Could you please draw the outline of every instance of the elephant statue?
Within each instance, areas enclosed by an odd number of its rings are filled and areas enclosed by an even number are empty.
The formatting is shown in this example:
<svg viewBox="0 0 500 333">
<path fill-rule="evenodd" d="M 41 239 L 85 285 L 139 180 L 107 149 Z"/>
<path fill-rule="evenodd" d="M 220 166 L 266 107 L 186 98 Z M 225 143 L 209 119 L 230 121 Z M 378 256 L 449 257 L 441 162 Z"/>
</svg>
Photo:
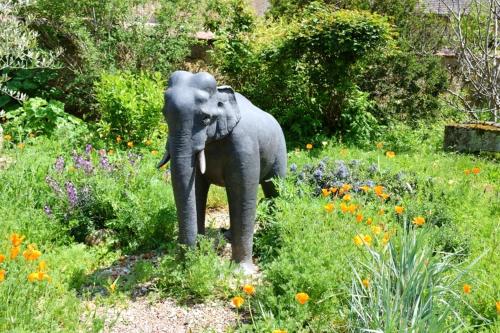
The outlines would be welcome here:
<svg viewBox="0 0 500 333">
<path fill-rule="evenodd" d="M 265 197 L 273 197 L 278 194 L 272 179 L 276 177 L 284 177 L 287 169 L 287 155 L 284 134 L 278 122 L 269 114 L 261 110 L 244 97 L 228 86 L 217 87 L 215 77 L 204 72 L 194 74 L 186 71 L 176 71 L 171 75 L 166 92 L 163 113 L 168 125 L 169 130 L 165 153 L 157 167 L 161 167 L 171 159 L 171 177 L 179 226 L 179 243 L 191 246 L 195 246 L 197 234 L 205 234 L 205 213 L 208 190 L 211 184 L 225 187 L 228 199 L 230 220 L 229 232 L 233 259 L 245 274 L 252 274 L 256 269 L 252 261 L 253 238 L 257 199 L 258 185 L 261 184 Z"/>
</svg>

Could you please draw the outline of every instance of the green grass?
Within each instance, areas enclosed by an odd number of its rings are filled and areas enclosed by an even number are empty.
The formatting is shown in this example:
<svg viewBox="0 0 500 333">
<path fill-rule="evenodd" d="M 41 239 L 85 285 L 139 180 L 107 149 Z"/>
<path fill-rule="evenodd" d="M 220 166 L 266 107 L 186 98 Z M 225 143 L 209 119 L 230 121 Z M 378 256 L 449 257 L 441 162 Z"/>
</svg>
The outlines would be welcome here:
<svg viewBox="0 0 500 333">
<path fill-rule="evenodd" d="M 340 210 L 341 198 L 317 196 L 314 187 L 296 184 L 297 174 L 292 173 L 280 185 L 282 195 L 272 204 L 265 200 L 259 202 L 258 215 L 259 230 L 255 238 L 256 256 L 265 278 L 256 287 L 256 296 L 245 296 L 246 303 L 240 314 L 248 320 L 237 328 L 241 331 L 270 331 L 280 328 L 290 331 L 350 331 L 352 323 L 352 285 L 356 278 L 354 270 L 360 270 L 371 259 L 368 250 L 353 243 L 355 235 L 371 235 L 373 252 L 384 251 L 383 236 L 387 232 L 396 243 L 404 230 L 403 217 L 409 221 L 418 215 L 427 218 L 421 230 L 429 231 L 421 242 L 429 249 L 438 263 L 442 251 L 455 252 L 451 270 L 442 273 L 439 278 L 458 278 L 450 290 L 460 296 L 460 301 L 450 301 L 467 330 L 495 331 L 499 326 L 495 303 L 500 300 L 499 255 L 500 206 L 498 190 L 500 172 L 495 156 L 461 155 L 441 152 L 433 142 L 440 141 L 431 135 L 431 144 L 424 141 L 419 149 L 403 149 L 408 143 L 392 144 L 390 139 L 383 149 L 360 149 L 329 143 L 323 147 L 318 143 L 311 152 L 303 148 L 289 153 L 289 164 L 297 164 L 299 172 L 308 164 L 314 169 L 320 160 L 328 156 L 333 168 L 335 160 L 360 160 L 359 178 L 368 177 L 385 186 L 390 198 L 384 202 L 371 193 L 351 193 L 351 202 L 360 206 L 353 215 Z M 228 299 L 242 294 L 240 277 L 233 275 L 228 261 L 219 257 L 208 240 L 181 260 L 176 248 L 175 207 L 167 178 L 153 167 L 159 158 L 150 153 L 152 147 L 142 147 L 132 150 L 143 154 L 143 158 L 134 166 L 129 165 L 127 151 L 116 149 L 110 160 L 121 167 L 111 175 L 99 171 L 88 177 L 82 170 L 72 171 L 71 151 L 76 148 L 80 154 L 84 147 L 74 147 L 62 141 L 35 138 L 30 140 L 23 150 L 10 146 L 5 153 L 16 161 L 0 174 L 0 253 L 8 255 L 11 245 L 8 236 L 15 231 L 26 236 L 20 256 L 14 260 L 6 258 L 0 268 L 6 270 L 5 280 L 0 283 L 0 330 L 21 332 L 86 331 L 97 330 L 102 322 L 90 314 L 85 322 L 78 321 L 81 313 L 87 311 L 83 304 L 89 299 L 111 305 L 129 297 L 136 284 L 154 280 L 162 292 L 180 300 L 199 301 L 212 298 Z M 99 296 L 86 292 L 91 285 L 106 290 L 113 281 L 95 273 L 115 263 L 121 255 L 153 250 L 166 253 L 159 267 L 140 261 L 127 278 L 119 279 L 116 293 L 105 292 Z M 54 195 L 44 179 L 48 174 L 61 183 L 70 180 L 78 186 L 91 186 L 94 192 L 92 204 L 74 214 L 70 224 L 64 218 L 69 208 L 67 199 Z M 28 243 L 36 243 L 47 263 L 51 282 L 28 283 L 27 275 L 37 268 L 35 263 L 28 262 L 21 256 Z M 85 225 L 90 230 L 104 228 L 112 231 L 105 242 L 98 246 L 89 246 L 76 242 L 74 225 Z M 212 187 L 208 207 L 217 208 L 226 206 L 225 189 Z M 62 174 L 54 172 L 53 164 L 58 155 L 66 156 L 67 166 Z M 294 299 L 297 292 L 307 292 L 311 299 L 303 306 Z M 395 204 L 405 207 L 404 216 L 394 214 Z M 376 174 L 368 175 L 365 169 L 372 164 L 378 167 Z M 48 217 L 43 208 L 49 203 L 55 214 Z M 480 173 L 465 175 L 464 170 L 479 167 Z M 446 328 L 452 327 L 455 319 L 450 315 L 444 324 Z M 385 156 L 385 150 L 394 150 L 397 157 L 390 159 Z M 330 201 L 336 207 L 329 214 L 324 207 Z M 463 283 L 473 288 L 468 295 L 462 291 Z M 95 211 L 100 212 L 103 221 L 95 223 Z M 96 151 L 92 156 L 95 166 L 100 162 Z M 358 214 L 364 215 L 361 224 L 355 220 Z M 379 226 L 383 232 L 377 233 L 373 226 Z M 391 137 L 401 137 L 403 133 L 393 133 Z M 371 226 L 366 223 L 368 216 L 373 220 Z M 413 190 L 406 191 L 407 182 Z"/>
</svg>

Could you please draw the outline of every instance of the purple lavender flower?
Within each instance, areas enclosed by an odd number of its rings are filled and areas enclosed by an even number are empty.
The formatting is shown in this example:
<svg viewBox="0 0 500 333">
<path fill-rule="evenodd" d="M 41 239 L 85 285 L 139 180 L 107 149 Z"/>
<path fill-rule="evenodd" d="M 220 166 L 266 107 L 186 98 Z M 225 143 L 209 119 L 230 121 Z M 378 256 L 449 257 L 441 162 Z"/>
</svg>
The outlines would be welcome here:
<svg viewBox="0 0 500 333">
<path fill-rule="evenodd" d="M 323 176 L 323 172 L 320 168 L 316 169 L 313 173 L 314 178 L 318 179 L 316 180 L 321 180 Z"/>
<path fill-rule="evenodd" d="M 344 163 L 343 161 L 340 161 L 337 163 L 338 167 L 335 174 L 337 178 L 342 179 L 347 179 L 349 176 L 349 171 L 347 167 Z"/>
<path fill-rule="evenodd" d="M 93 171 L 93 167 L 91 161 L 83 158 L 83 157 L 79 155 L 74 152 L 73 157 L 74 162 L 77 169 L 82 169 L 86 172 L 85 173 L 89 174 Z"/>
<path fill-rule="evenodd" d="M 48 217 L 51 217 L 53 214 L 51 207 L 49 205 L 45 205 L 44 207 L 44 211 Z"/>
<path fill-rule="evenodd" d="M 45 180 L 48 185 L 53 191 L 53 192 L 57 194 L 61 194 L 62 192 L 62 191 L 59 185 L 56 180 L 55 180 L 49 176 L 46 176 Z"/>
<path fill-rule="evenodd" d="M 107 171 L 110 172 L 111 172 L 113 168 L 109 162 L 109 159 L 105 156 L 103 156 L 100 160 L 100 165 L 102 169 Z"/>
<path fill-rule="evenodd" d="M 65 183 L 66 190 L 69 202 L 71 207 L 75 207 L 77 205 L 78 201 L 77 191 L 75 186 L 74 185 L 71 181 L 69 181 Z"/>
<path fill-rule="evenodd" d="M 92 146 L 91 144 L 87 144 L 85 148 L 85 152 L 88 156 L 92 150 Z"/>
<path fill-rule="evenodd" d="M 378 167 L 377 164 L 374 163 L 370 165 L 368 169 L 368 171 L 370 174 L 374 174 L 378 171 Z"/>
<path fill-rule="evenodd" d="M 297 165 L 294 163 L 290 165 L 290 171 L 292 172 L 296 172 L 297 168 Z"/>
<path fill-rule="evenodd" d="M 128 158 L 131 165 L 134 166 L 137 161 L 140 160 L 141 156 L 141 155 L 130 152 L 128 154 Z"/>
<path fill-rule="evenodd" d="M 59 173 L 62 172 L 65 166 L 65 161 L 63 156 L 58 156 L 54 165 L 55 170 Z"/>
</svg>

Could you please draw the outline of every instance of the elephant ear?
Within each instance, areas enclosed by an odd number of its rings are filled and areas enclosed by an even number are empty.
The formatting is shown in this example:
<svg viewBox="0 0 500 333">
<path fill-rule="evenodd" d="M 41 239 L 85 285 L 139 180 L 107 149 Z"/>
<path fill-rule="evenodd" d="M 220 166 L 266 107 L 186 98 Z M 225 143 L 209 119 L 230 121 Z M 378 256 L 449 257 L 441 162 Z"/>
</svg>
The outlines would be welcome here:
<svg viewBox="0 0 500 333">
<path fill-rule="evenodd" d="M 215 97 L 217 103 L 215 112 L 210 113 L 217 115 L 214 123 L 208 128 L 208 138 L 212 140 L 218 140 L 223 138 L 230 134 L 241 118 L 240 111 L 236 99 L 234 90 L 228 86 L 217 87 L 217 91 L 214 97 Z"/>
</svg>

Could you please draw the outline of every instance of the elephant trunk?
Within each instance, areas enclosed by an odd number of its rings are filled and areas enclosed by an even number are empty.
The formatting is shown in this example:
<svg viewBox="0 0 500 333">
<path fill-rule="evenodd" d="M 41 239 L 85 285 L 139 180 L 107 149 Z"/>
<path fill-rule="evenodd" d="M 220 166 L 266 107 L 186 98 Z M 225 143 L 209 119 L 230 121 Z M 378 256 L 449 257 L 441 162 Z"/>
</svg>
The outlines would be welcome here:
<svg viewBox="0 0 500 333">
<path fill-rule="evenodd" d="M 176 139 L 171 141 L 171 147 L 176 147 L 171 150 L 171 177 L 175 201 L 177 210 L 177 214 L 179 226 L 179 243 L 194 246 L 196 242 L 197 228 L 197 218 L 195 192 L 195 158 L 191 148 L 190 138 L 179 143 Z"/>
</svg>

